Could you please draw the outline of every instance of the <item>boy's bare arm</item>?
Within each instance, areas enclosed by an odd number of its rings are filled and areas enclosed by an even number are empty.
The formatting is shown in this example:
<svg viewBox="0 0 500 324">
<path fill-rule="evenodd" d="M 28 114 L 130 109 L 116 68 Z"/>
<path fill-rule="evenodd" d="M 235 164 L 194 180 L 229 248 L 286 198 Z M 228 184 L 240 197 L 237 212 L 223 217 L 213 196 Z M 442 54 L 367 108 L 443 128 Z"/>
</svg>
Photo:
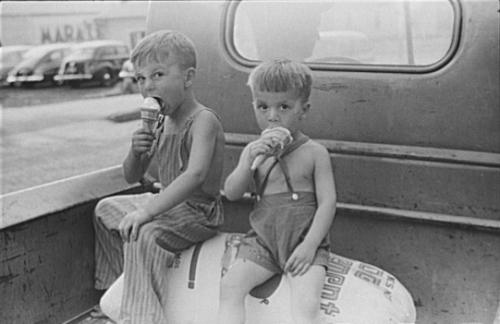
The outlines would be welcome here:
<svg viewBox="0 0 500 324">
<path fill-rule="evenodd" d="M 132 142 L 131 147 L 123 163 L 123 171 L 125 179 L 129 183 L 134 183 L 140 181 L 144 175 L 149 165 L 150 161 L 150 157 L 145 154 L 150 148 L 152 144 L 154 139 L 153 135 L 142 129 L 138 129 L 132 136 Z"/>
<path fill-rule="evenodd" d="M 336 205 L 336 192 L 334 178 L 329 155 L 327 149 L 318 144 L 318 149 L 313 156 L 315 160 L 314 178 L 315 186 L 315 192 L 318 206 L 311 226 L 304 240 L 304 243 L 309 244 L 317 248 L 329 231 L 335 215 Z"/>
<path fill-rule="evenodd" d="M 269 155 L 273 150 L 273 140 L 270 138 L 263 137 L 251 142 L 243 149 L 236 167 L 227 178 L 225 184 L 224 189 L 226 197 L 230 200 L 236 200 L 242 197 L 244 193 L 252 187 L 253 174 L 252 165 L 257 156 L 264 155 L 271 156 Z"/>
<path fill-rule="evenodd" d="M 249 146 L 247 145 L 243 150 L 240 156 L 238 164 L 234 170 L 230 174 L 227 178 L 224 185 L 224 191 L 227 199 L 232 200 L 236 200 L 242 197 L 243 195 L 248 189 L 252 180 L 253 171 L 250 169 L 252 161 L 249 156 Z"/>
<path fill-rule="evenodd" d="M 223 131 L 217 118 L 213 114 L 206 112 L 201 112 L 201 115 L 194 122 L 192 126 L 192 141 L 189 161 L 187 169 L 178 177 L 146 206 L 145 213 L 151 218 L 168 210 L 187 199 L 196 188 L 203 184 L 210 170 L 210 163 L 215 152 L 215 147 L 218 135 Z"/>
</svg>

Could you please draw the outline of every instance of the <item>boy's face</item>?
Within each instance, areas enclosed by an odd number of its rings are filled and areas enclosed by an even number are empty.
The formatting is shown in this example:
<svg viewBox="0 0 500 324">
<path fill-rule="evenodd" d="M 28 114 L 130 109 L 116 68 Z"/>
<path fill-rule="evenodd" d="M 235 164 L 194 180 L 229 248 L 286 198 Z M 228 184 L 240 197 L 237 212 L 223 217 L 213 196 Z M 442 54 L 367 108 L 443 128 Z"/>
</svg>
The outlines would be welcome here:
<svg viewBox="0 0 500 324">
<path fill-rule="evenodd" d="M 140 91 L 143 97 L 154 97 L 160 99 L 162 108 L 162 113 L 166 115 L 172 115 L 185 100 L 186 88 L 185 72 L 172 56 L 161 62 L 152 61 L 143 63 L 136 66 L 136 77 Z"/>
<path fill-rule="evenodd" d="M 253 91 L 253 101 L 254 111 L 258 125 L 262 129 L 270 128 L 280 126 L 289 129 L 292 133 L 295 131 L 300 129 L 301 122 L 311 105 L 307 102 L 302 102 L 298 96 L 293 91 L 283 92 L 273 92 Z"/>
</svg>

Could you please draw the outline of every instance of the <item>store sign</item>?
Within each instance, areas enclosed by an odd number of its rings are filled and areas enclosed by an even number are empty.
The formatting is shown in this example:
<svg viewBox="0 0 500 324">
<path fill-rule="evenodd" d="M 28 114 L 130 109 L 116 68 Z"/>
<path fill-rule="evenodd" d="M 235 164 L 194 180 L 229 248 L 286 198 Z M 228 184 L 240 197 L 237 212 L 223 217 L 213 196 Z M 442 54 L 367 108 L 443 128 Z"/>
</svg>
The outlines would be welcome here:
<svg viewBox="0 0 500 324">
<path fill-rule="evenodd" d="M 83 21 L 78 23 L 57 23 L 40 27 L 40 43 L 43 44 L 47 43 L 70 42 L 77 42 L 100 39 L 104 39 L 104 33 L 101 27 L 93 22 Z"/>
</svg>

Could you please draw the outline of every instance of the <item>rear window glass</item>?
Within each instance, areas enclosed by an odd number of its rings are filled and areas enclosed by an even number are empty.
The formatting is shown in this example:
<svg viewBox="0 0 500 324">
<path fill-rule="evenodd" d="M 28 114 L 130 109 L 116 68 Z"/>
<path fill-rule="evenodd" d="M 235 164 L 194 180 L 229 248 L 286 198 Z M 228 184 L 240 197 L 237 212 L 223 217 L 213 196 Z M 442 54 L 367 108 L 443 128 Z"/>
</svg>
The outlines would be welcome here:
<svg viewBox="0 0 500 324">
<path fill-rule="evenodd" d="M 74 58 L 84 59 L 88 59 L 92 58 L 96 49 L 95 47 L 77 47 L 71 52 L 71 56 Z"/>
<path fill-rule="evenodd" d="M 274 1 L 241 1 L 234 3 L 229 11 L 228 38 L 228 45 L 238 59 L 246 61 L 258 61 L 273 57 L 286 57 L 310 63 L 335 66 L 342 65 L 367 66 L 393 66 L 414 68 L 430 66 L 444 60 L 451 51 L 458 32 L 458 6 L 449 0 L 417 0 L 407 1 L 401 0 L 379 1 L 331 0 L 318 2 Z"/>
<path fill-rule="evenodd" d="M 99 58 L 107 58 L 115 56 L 117 51 L 115 47 L 108 46 L 108 47 L 101 48 L 98 55 Z"/>
</svg>

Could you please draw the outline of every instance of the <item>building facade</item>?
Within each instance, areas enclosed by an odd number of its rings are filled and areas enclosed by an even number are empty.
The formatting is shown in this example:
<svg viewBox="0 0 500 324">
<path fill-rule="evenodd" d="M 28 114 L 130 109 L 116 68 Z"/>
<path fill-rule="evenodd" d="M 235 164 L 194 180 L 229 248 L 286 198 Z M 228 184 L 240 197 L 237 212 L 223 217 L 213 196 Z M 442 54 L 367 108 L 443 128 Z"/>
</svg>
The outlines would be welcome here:
<svg viewBox="0 0 500 324">
<path fill-rule="evenodd" d="M 101 39 L 111 39 L 120 40 L 128 44 L 131 48 L 135 46 L 138 40 L 144 36 L 148 1 L 48 1 L 34 2 L 8 1 L 1 4 L 0 42 L 2 46 L 17 45 L 36 45 L 63 42 L 78 42 Z"/>
</svg>

